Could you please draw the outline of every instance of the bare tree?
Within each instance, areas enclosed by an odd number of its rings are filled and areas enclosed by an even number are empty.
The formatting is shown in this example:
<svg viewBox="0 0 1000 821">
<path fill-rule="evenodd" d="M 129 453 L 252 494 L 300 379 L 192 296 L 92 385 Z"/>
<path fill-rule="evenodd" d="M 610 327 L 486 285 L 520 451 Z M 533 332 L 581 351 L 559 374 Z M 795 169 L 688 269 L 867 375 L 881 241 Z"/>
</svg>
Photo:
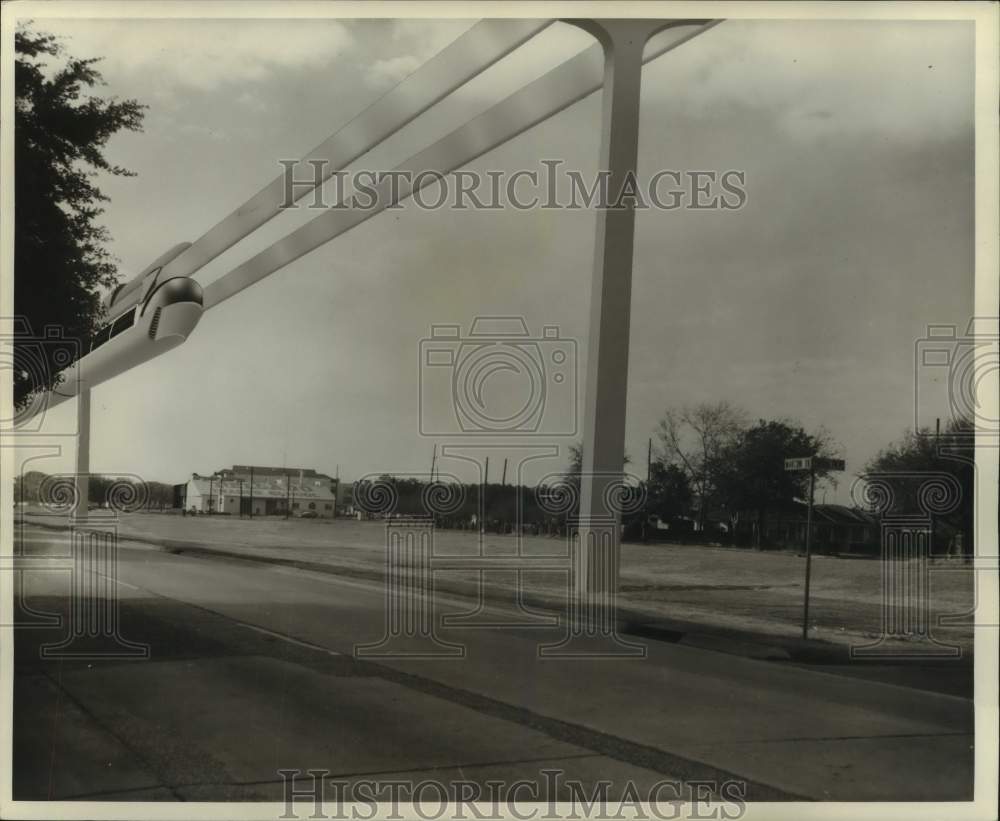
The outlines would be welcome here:
<svg viewBox="0 0 1000 821">
<path fill-rule="evenodd" d="M 698 504 L 698 519 L 700 528 L 705 529 L 708 510 L 718 485 L 723 456 L 746 426 L 746 413 L 728 401 L 720 401 L 666 410 L 657 430 L 660 448 L 660 459 L 665 464 L 672 464 L 684 471 L 688 478 Z"/>
</svg>

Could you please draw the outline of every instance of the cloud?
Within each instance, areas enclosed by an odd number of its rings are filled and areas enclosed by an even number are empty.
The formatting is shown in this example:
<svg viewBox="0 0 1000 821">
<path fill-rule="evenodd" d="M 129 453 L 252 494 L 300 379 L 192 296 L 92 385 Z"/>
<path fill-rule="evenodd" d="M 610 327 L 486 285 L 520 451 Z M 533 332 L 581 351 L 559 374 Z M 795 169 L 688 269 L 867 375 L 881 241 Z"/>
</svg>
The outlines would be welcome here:
<svg viewBox="0 0 1000 821">
<path fill-rule="evenodd" d="M 820 137 L 872 134 L 911 141 L 933 132 L 946 135 L 971 131 L 974 60 L 973 25 L 959 21 L 727 21 L 661 63 L 664 74 L 687 76 L 694 80 L 677 89 L 688 108 L 702 114 L 723 108 L 768 110 L 788 135 L 808 142 Z"/>
<path fill-rule="evenodd" d="M 398 46 L 402 46 L 419 58 L 426 59 L 442 49 L 475 24 L 476 20 L 433 20 L 399 19 L 391 22 L 391 40 Z"/>
<path fill-rule="evenodd" d="M 424 62 L 414 55 L 403 55 L 391 58 L 378 60 L 373 63 L 367 73 L 366 78 L 371 84 L 379 87 L 395 85 L 419 67 Z"/>
<path fill-rule="evenodd" d="M 387 48 L 392 56 L 372 61 L 367 68 L 365 79 L 371 85 L 377 88 L 385 88 L 396 84 L 459 37 L 475 23 L 471 20 L 422 20 L 414 19 L 386 21 L 385 29 L 373 27 L 370 21 L 365 24 L 353 24 L 352 29 L 359 39 L 367 39 L 372 48 Z"/>
<path fill-rule="evenodd" d="M 267 110 L 267 104 L 260 95 L 248 90 L 243 92 L 236 97 L 236 102 L 248 109 L 257 112 L 263 112 Z"/>
<path fill-rule="evenodd" d="M 156 86 L 207 91 L 260 82 L 282 69 L 320 68 L 330 63 L 353 45 L 354 40 L 347 27 L 337 20 L 308 20 L 309 26 L 298 20 L 155 19 L 147 20 L 68 20 L 48 19 L 39 23 L 38 28 L 64 37 L 69 53 L 79 57 L 103 57 L 99 67 L 109 84 L 121 78 L 137 82 L 144 74 Z"/>
</svg>

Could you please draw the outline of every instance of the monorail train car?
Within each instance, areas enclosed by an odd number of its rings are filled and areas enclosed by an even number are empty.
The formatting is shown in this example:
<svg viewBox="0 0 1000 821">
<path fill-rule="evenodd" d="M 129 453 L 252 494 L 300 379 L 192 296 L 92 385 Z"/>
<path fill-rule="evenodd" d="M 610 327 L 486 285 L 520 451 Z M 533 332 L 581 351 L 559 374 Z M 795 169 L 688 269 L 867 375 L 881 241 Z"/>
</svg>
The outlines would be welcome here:
<svg viewBox="0 0 1000 821">
<path fill-rule="evenodd" d="M 42 407 L 51 407 L 77 394 L 81 387 L 90 388 L 176 347 L 186 340 L 200 320 L 203 310 L 202 287 L 188 276 L 160 278 L 163 267 L 189 247 L 191 243 L 180 243 L 158 258 L 130 282 L 120 285 L 105 297 L 103 305 L 107 321 L 91 339 L 77 361 L 63 371 L 64 379 L 49 395 Z"/>
</svg>

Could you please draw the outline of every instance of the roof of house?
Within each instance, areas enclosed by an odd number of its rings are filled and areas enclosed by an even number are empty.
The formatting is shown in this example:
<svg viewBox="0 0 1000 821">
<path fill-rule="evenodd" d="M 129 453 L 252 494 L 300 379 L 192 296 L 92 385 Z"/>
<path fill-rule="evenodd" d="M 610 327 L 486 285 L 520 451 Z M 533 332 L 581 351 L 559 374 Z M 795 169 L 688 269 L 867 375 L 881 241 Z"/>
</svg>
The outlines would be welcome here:
<svg viewBox="0 0 1000 821">
<path fill-rule="evenodd" d="M 877 517 L 861 509 L 837 504 L 813 504 L 813 515 L 815 520 L 833 524 L 870 526 L 879 524 Z M 807 515 L 807 504 L 798 502 L 797 507 L 778 516 L 793 519 L 804 519 Z"/>
<path fill-rule="evenodd" d="M 826 519 L 832 523 L 845 524 L 874 525 L 879 520 L 872 514 L 860 509 L 836 504 L 814 505 L 814 514 Z"/>
<path fill-rule="evenodd" d="M 288 475 L 309 478 L 317 477 L 332 480 L 325 474 L 319 473 L 314 469 L 308 469 L 297 467 L 279 467 L 239 465 L 234 465 L 230 468 L 224 468 L 217 473 L 227 475 L 232 474 L 248 476 L 252 469 L 255 476 L 283 476 Z"/>
<path fill-rule="evenodd" d="M 300 479 L 297 475 L 290 475 L 287 484 L 285 475 L 257 477 L 255 469 L 252 493 L 253 498 L 292 498 L 296 500 L 305 499 L 313 501 L 335 501 L 335 497 L 328 477 L 322 477 L 314 472 L 312 476 L 304 476 Z M 195 475 L 189 482 L 202 495 L 221 493 L 226 495 L 251 497 L 251 488 L 249 481 L 240 479 L 204 477 Z"/>
</svg>

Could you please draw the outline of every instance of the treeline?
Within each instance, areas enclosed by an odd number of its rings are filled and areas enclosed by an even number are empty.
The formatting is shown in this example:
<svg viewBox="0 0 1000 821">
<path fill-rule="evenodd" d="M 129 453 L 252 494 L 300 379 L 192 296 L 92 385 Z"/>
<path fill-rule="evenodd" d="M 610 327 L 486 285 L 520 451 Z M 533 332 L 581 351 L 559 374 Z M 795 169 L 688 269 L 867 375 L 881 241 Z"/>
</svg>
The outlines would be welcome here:
<svg viewBox="0 0 1000 821">
<path fill-rule="evenodd" d="M 667 409 L 656 428 L 648 466 L 636 466 L 626 457 L 626 480 L 617 497 L 626 539 L 645 538 L 654 532 L 674 538 L 762 544 L 772 517 L 801 515 L 809 495 L 809 473 L 785 470 L 785 459 L 798 457 L 843 458 L 843 449 L 825 428 L 809 430 L 793 419 L 752 419 L 733 403 L 722 401 Z M 942 432 L 909 431 L 866 463 L 859 484 L 852 476 L 823 469 L 816 470 L 817 487 L 852 481 L 851 504 L 872 514 L 921 512 L 929 502 L 940 512 L 934 519 L 935 538 L 946 539 L 961 531 L 969 552 L 973 533 L 973 425 L 960 419 L 949 423 Z M 565 471 L 556 481 L 536 487 L 495 484 L 433 484 L 419 479 L 387 476 L 355 484 L 355 507 L 375 515 L 433 516 L 440 526 L 511 532 L 519 525 L 527 533 L 563 534 L 566 521 L 578 514 L 582 448 L 573 446 Z M 872 489 L 889 487 L 890 507 L 878 507 Z M 954 505 L 943 504 L 941 495 L 957 494 Z M 933 479 L 951 476 L 944 484 Z"/>
<path fill-rule="evenodd" d="M 679 518 L 697 532 L 750 542 L 760 547 L 769 519 L 777 514 L 800 513 L 809 494 L 808 472 L 785 471 L 785 459 L 795 457 L 844 458 L 843 449 L 825 428 L 810 431 L 793 419 L 750 420 L 747 414 L 735 404 L 724 401 L 694 405 L 666 411 L 656 430 L 656 456 L 650 471 L 651 511 L 667 522 Z M 966 553 L 971 551 L 974 526 L 974 423 L 961 417 L 947 422 L 942 430 L 909 430 L 870 459 L 856 476 L 821 469 L 816 471 L 817 484 L 835 487 L 843 480 L 851 482 L 850 505 L 877 516 L 933 513 L 932 529 L 936 541 L 947 542 L 958 534 Z"/>
<path fill-rule="evenodd" d="M 625 538 L 643 538 L 653 529 L 686 536 L 697 534 L 714 538 L 731 531 L 740 519 L 754 518 L 760 528 L 771 511 L 792 506 L 808 494 L 808 476 L 784 471 L 785 458 L 810 456 L 835 457 L 838 447 L 826 430 L 809 432 L 792 420 L 759 420 L 750 424 L 745 413 L 729 402 L 699 404 L 666 411 L 657 428 L 656 445 L 648 466 L 634 467 L 626 456 L 625 480 L 614 495 L 614 503 L 623 521 Z M 479 527 L 498 532 L 512 530 L 517 522 L 529 532 L 562 532 L 567 519 L 578 515 L 583 454 L 581 446 L 574 446 L 564 473 L 555 481 L 535 487 L 501 485 L 453 484 L 434 485 L 418 479 L 387 476 L 355 484 L 355 506 L 374 515 L 431 515 L 443 527 Z"/>
<path fill-rule="evenodd" d="M 386 475 L 354 483 L 353 493 L 354 507 L 374 517 L 393 516 L 432 517 L 438 527 L 483 530 L 499 533 L 511 533 L 516 530 L 533 535 L 563 535 L 567 521 L 579 513 L 579 483 L 568 474 L 563 479 L 539 486 L 430 482 L 415 478 Z M 640 512 L 636 503 L 642 490 L 637 487 L 625 487 L 619 495 L 622 501 L 623 518 L 628 528 L 633 521 L 637 523 Z"/>
<path fill-rule="evenodd" d="M 867 463 L 865 470 L 866 483 L 856 501 L 884 515 L 902 516 L 906 515 L 931 516 L 935 544 L 940 548 L 949 542 L 955 551 L 971 555 L 974 551 L 975 525 L 974 505 L 975 493 L 975 424 L 967 417 L 948 421 L 942 430 L 932 430 L 927 427 L 905 431 L 901 437 L 883 449 Z"/>
<path fill-rule="evenodd" d="M 692 530 L 705 534 L 733 533 L 743 527 L 758 546 L 772 514 L 793 509 L 809 495 L 809 473 L 785 470 L 785 459 L 799 457 L 837 458 L 842 448 L 823 427 L 810 432 L 793 419 L 759 419 L 752 421 L 746 412 L 732 403 L 720 400 L 666 410 L 657 427 L 655 472 L 672 477 L 672 484 L 683 488 L 683 494 L 674 493 L 667 508 L 660 513 L 662 519 L 681 518 L 688 522 Z M 817 480 L 835 483 L 837 478 L 825 470 L 817 470 Z"/>
<path fill-rule="evenodd" d="M 172 508 L 174 499 L 173 486 L 164 483 L 142 481 L 129 477 L 109 476 L 93 474 L 89 478 L 88 504 L 92 506 L 111 507 L 124 511 L 141 510 L 162 510 Z M 14 499 L 16 503 L 39 505 L 60 509 L 72 504 L 73 495 L 73 476 L 59 474 L 51 475 L 38 471 L 30 471 L 15 478 Z"/>
</svg>

